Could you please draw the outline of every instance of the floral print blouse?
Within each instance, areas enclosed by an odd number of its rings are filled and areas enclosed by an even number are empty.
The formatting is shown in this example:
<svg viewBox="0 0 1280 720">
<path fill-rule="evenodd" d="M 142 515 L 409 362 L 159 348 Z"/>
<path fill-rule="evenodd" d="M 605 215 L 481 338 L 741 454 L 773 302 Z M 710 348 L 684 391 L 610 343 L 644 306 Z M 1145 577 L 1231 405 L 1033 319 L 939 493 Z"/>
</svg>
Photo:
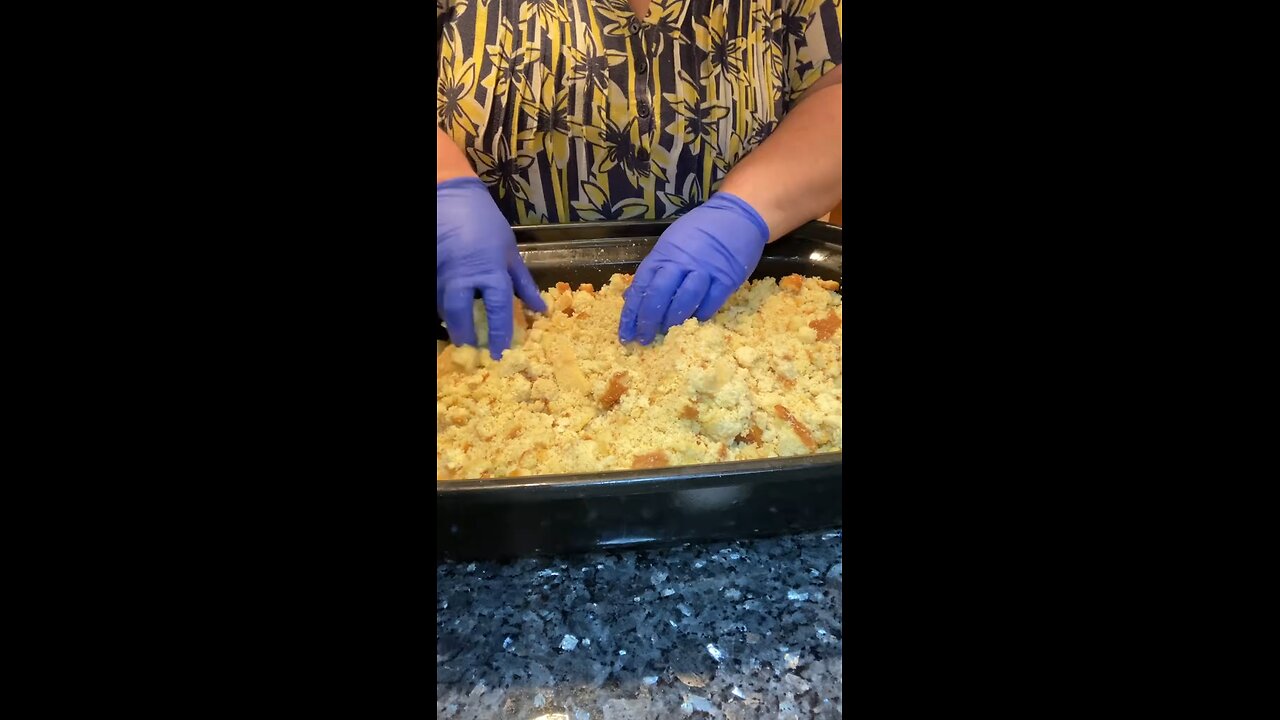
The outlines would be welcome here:
<svg viewBox="0 0 1280 720">
<path fill-rule="evenodd" d="M 637 17 L 626 0 L 437 0 L 437 124 L 462 148 L 512 224 L 667 217 L 681 212 L 709 197 L 736 162 L 771 133 L 794 101 L 842 60 L 841 0 L 653 0 L 646 18 Z"/>
</svg>

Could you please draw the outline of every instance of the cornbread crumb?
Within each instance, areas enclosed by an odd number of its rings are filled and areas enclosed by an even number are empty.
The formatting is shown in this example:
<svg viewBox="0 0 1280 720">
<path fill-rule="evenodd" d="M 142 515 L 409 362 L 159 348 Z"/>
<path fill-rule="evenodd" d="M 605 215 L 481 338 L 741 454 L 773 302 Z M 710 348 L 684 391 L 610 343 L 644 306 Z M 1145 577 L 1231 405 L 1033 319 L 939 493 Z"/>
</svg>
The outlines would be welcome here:
<svg viewBox="0 0 1280 720">
<path fill-rule="evenodd" d="M 447 346 L 437 356 L 437 480 L 607 471 L 841 451 L 842 447 L 842 301 L 833 282 L 793 275 L 779 281 L 769 278 L 749 282 L 737 291 L 709 323 L 688 320 L 646 346 L 617 342 L 619 315 L 631 276 L 616 274 L 602 287 L 561 283 L 542 293 L 551 312 L 535 316 L 526 333 L 517 319 L 525 343 L 507 350 L 499 362 L 474 348 Z"/>
<path fill-rule="evenodd" d="M 833 335 L 836 328 L 840 327 L 842 320 L 833 312 L 829 312 L 828 316 L 821 320 L 814 320 L 809 323 L 809 327 L 816 329 L 816 340 L 825 340 L 829 338 Z"/>
<path fill-rule="evenodd" d="M 775 405 L 775 411 L 778 417 L 788 422 L 798 438 L 802 443 L 812 451 L 818 446 L 814 439 L 808 428 L 793 415 L 787 408 L 782 405 Z"/>
<path fill-rule="evenodd" d="M 634 459 L 632 465 L 632 469 L 648 469 L 665 467 L 670 464 L 666 454 L 662 451 L 654 451 L 654 452 L 638 455 Z"/>
<path fill-rule="evenodd" d="M 621 372 L 614 374 L 600 400 L 601 407 L 605 409 L 611 409 L 616 405 L 628 388 L 625 382 L 626 374 Z"/>
<path fill-rule="evenodd" d="M 745 443 L 749 443 L 758 446 L 762 446 L 763 442 L 763 431 L 753 423 L 746 434 L 734 437 L 736 442 Z"/>
</svg>

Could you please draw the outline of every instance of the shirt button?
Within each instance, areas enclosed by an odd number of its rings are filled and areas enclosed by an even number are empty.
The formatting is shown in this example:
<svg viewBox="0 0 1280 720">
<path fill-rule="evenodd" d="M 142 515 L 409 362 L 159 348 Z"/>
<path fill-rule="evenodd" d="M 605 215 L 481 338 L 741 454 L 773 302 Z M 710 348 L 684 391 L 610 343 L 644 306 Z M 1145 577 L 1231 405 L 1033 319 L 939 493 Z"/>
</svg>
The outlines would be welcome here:
<svg viewBox="0 0 1280 720">
<path fill-rule="evenodd" d="M 634 19 L 629 22 L 628 26 L 628 30 L 633 34 L 639 33 L 641 29 L 641 23 L 636 19 Z"/>
<path fill-rule="evenodd" d="M 637 113 L 639 118 L 644 119 L 649 117 L 650 113 L 650 108 L 648 104 L 642 101 L 637 103 Z"/>
</svg>

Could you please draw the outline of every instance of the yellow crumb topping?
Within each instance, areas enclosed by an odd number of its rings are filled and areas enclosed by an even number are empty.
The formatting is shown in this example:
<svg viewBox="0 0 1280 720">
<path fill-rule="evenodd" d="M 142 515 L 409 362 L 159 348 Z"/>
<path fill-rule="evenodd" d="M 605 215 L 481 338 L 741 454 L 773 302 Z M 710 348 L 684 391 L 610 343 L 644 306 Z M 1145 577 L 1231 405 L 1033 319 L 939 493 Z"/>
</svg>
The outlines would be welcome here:
<svg viewBox="0 0 1280 720">
<path fill-rule="evenodd" d="M 709 323 L 688 320 L 647 346 L 619 344 L 616 333 L 629 276 L 615 274 L 604 287 L 558 285 L 543 292 L 550 313 L 534 317 L 521 342 L 493 362 L 487 351 L 446 345 L 437 357 L 437 480 L 607 471 L 834 452 L 842 450 L 842 302 L 835 282 L 792 275 L 779 281 L 769 278 L 753 281 L 739 289 Z"/>
</svg>

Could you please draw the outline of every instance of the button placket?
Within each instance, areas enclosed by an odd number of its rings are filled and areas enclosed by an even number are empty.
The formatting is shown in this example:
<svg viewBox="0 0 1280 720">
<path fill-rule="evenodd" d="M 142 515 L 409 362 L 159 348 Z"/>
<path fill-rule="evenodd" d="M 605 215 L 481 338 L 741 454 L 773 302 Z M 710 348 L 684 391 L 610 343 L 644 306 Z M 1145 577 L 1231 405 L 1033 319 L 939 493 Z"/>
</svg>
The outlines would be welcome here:
<svg viewBox="0 0 1280 720">
<path fill-rule="evenodd" d="M 653 123 L 653 114 L 650 75 L 651 66 L 649 49 L 650 45 L 648 28 L 637 18 L 633 18 L 629 24 L 635 37 L 636 59 L 635 69 L 637 76 L 638 95 L 636 105 L 636 110 L 642 134 L 651 134 Z"/>
</svg>

